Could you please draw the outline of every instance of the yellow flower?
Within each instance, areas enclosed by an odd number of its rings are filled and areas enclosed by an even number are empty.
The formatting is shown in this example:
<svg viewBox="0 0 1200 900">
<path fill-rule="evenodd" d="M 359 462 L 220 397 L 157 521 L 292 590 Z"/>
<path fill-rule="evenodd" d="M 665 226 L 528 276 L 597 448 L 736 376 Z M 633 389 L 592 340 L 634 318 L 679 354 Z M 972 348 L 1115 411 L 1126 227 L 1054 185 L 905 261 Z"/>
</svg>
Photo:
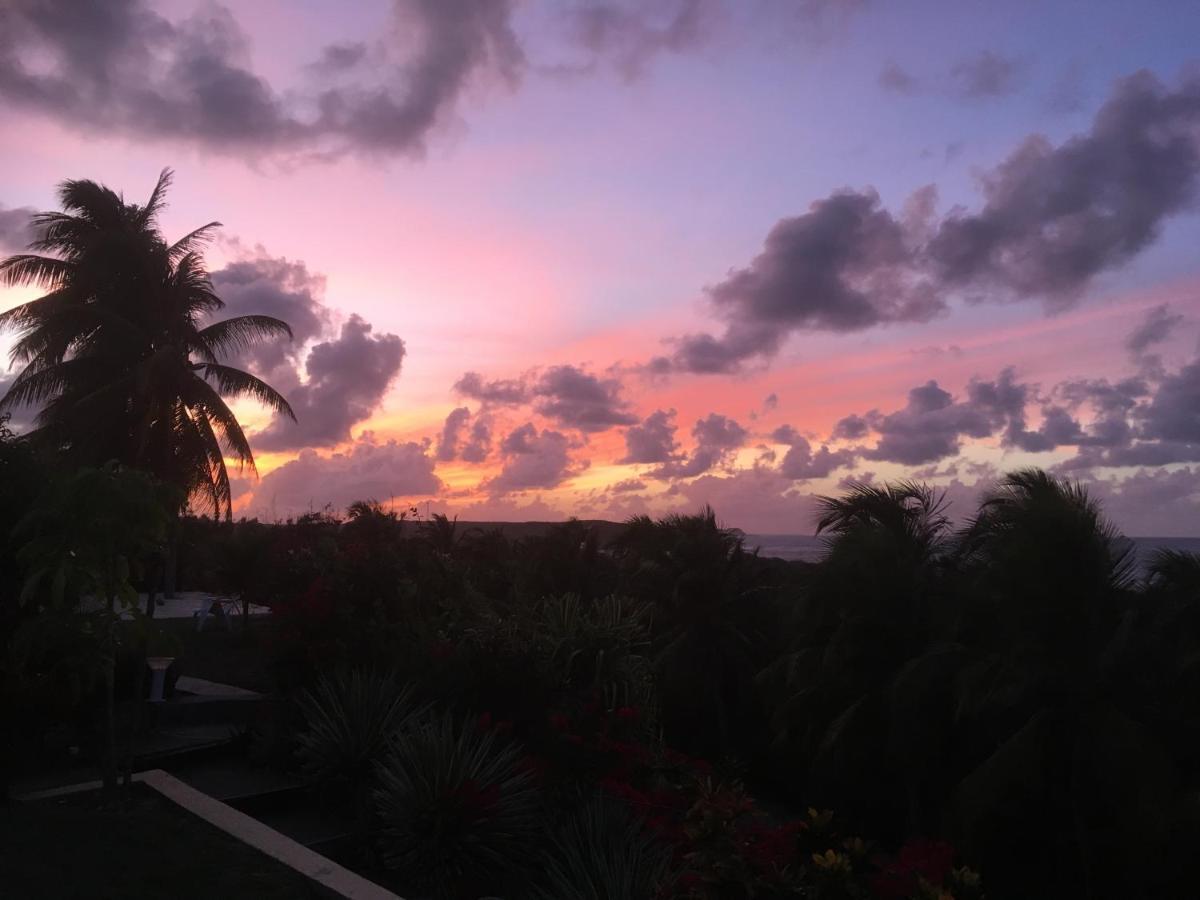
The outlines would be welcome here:
<svg viewBox="0 0 1200 900">
<path fill-rule="evenodd" d="M 814 808 L 810 807 L 807 811 L 811 826 L 818 828 L 823 828 L 827 826 L 831 823 L 834 813 L 830 810 L 818 811 Z"/>
<path fill-rule="evenodd" d="M 843 872 L 848 873 L 851 869 L 848 859 L 841 854 L 832 849 L 827 849 L 823 854 L 817 853 L 812 854 L 812 858 L 815 865 L 819 868 L 830 873 Z"/>
</svg>

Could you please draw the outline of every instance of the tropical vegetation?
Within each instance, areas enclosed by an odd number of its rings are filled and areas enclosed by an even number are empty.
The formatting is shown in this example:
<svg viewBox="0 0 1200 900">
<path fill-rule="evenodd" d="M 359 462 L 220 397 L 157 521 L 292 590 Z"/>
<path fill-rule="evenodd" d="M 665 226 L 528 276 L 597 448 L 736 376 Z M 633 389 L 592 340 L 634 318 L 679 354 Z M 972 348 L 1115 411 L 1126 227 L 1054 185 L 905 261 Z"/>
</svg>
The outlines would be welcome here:
<svg viewBox="0 0 1200 900">
<path fill-rule="evenodd" d="M 40 216 L 38 252 L 0 262 L 9 283 L 39 283 L 48 293 L 0 318 L 19 333 L 17 359 L 25 366 L 4 402 L 41 404 L 35 429 L 21 437 L 0 426 L 0 541 L 13 565 L 0 568 L 0 699 L 9 728 L 5 766 L 44 764 L 64 742 L 101 761 L 112 782 L 124 736 L 137 733 L 150 626 L 135 601 L 161 581 L 166 555 L 173 552 L 180 586 L 239 595 L 248 641 L 251 603 L 271 609 L 256 650 L 270 672 L 276 717 L 256 723 L 243 740 L 253 759 L 301 778 L 323 802 L 351 813 L 358 826 L 343 859 L 406 895 L 472 900 L 486 894 L 587 900 L 841 898 L 1179 898 L 1200 880 L 1200 556 L 1164 550 L 1142 565 L 1084 487 L 1041 470 L 1016 470 L 999 479 L 974 510 L 952 510 L 937 489 L 919 483 L 857 484 L 821 501 L 813 527 L 826 543 L 815 563 L 761 558 L 710 509 L 660 519 L 638 516 L 611 532 L 573 520 L 524 538 L 366 500 L 284 522 L 231 521 L 225 452 L 252 464 L 247 441 L 221 395 L 249 395 L 287 413 L 286 402 L 261 382 L 219 361 L 252 338 L 287 335 L 283 322 L 251 316 L 208 324 L 218 306 L 197 251 L 210 226 L 170 245 L 156 231 L 167 177 L 141 207 L 87 181 L 63 186 L 64 212 Z"/>
</svg>

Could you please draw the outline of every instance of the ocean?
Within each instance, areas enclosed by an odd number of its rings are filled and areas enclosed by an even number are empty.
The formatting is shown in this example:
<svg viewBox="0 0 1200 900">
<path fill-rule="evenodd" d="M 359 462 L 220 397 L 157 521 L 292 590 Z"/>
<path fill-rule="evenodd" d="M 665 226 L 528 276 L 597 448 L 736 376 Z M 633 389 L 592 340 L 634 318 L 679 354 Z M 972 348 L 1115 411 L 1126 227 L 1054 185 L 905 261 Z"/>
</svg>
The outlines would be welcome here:
<svg viewBox="0 0 1200 900">
<path fill-rule="evenodd" d="M 757 547 L 761 556 L 795 560 L 816 561 L 824 551 L 824 538 L 797 534 L 749 534 L 745 535 L 747 548 L 752 550 Z M 1140 575 L 1144 575 L 1148 561 L 1155 550 L 1163 548 L 1200 553 L 1200 537 L 1138 537 L 1130 539 L 1134 545 Z"/>
</svg>

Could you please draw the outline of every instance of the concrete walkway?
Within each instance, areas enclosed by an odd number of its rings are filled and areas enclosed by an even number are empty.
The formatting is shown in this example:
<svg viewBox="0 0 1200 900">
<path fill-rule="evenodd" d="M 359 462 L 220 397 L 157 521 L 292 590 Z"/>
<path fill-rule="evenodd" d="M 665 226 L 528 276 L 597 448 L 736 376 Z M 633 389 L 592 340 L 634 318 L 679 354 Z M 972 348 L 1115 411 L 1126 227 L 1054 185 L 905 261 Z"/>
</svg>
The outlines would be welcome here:
<svg viewBox="0 0 1200 900">
<path fill-rule="evenodd" d="M 175 690 L 200 697 L 226 699 L 261 699 L 263 695 L 257 692 L 235 686 L 223 684 L 191 676 L 180 675 L 175 682 Z"/>
<path fill-rule="evenodd" d="M 214 599 L 230 599 L 226 596 L 196 591 L 177 592 L 173 598 L 161 598 L 154 611 L 154 619 L 182 619 L 192 618 L 194 613 L 200 610 L 206 610 Z M 269 607 L 250 604 L 250 615 L 270 615 Z M 138 608 L 145 611 L 147 598 L 146 594 L 139 594 Z M 85 601 L 83 605 L 85 609 L 100 609 L 98 601 Z M 236 614 L 240 616 L 240 605 Z"/>
<path fill-rule="evenodd" d="M 215 827 L 316 882 L 336 896 L 353 900 L 404 900 L 400 896 L 317 853 L 246 814 L 190 786 L 162 770 L 152 770 L 135 774 L 133 778 Z M 26 795 L 27 800 L 47 799 L 99 788 L 100 782 L 88 782 Z M 146 841 L 153 841 L 153 836 L 145 835 Z"/>
</svg>

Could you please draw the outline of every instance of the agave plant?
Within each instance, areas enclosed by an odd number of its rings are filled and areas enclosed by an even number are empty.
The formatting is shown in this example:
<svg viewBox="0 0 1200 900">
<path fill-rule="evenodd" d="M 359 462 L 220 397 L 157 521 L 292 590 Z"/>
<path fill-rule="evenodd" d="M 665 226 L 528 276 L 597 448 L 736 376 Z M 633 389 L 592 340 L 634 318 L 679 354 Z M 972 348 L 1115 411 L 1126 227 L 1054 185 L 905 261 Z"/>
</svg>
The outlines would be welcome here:
<svg viewBox="0 0 1200 900">
<path fill-rule="evenodd" d="M 476 897 L 495 888 L 528 860 L 539 839 L 540 799 L 530 772 L 522 766 L 518 746 L 501 740 L 494 731 L 486 731 L 447 714 L 408 727 L 393 740 L 391 750 L 379 770 L 379 785 L 374 794 L 375 808 L 381 824 L 378 846 L 383 862 L 412 881 L 412 888 L 432 891 L 438 898 Z"/>
<path fill-rule="evenodd" d="M 542 883 L 533 891 L 534 900 L 640 900 L 657 896 L 670 871 L 670 851 L 650 835 L 625 807 L 610 799 L 598 798 L 585 805 L 551 836 L 550 847 L 544 858 Z"/>
<path fill-rule="evenodd" d="M 345 779 L 355 786 L 363 786 L 372 776 L 375 768 L 385 755 L 391 738 L 414 716 L 425 710 L 414 705 L 412 687 L 401 684 L 394 675 L 356 669 L 330 676 L 322 675 L 314 688 L 302 695 L 298 704 L 307 724 L 298 737 L 300 759 L 307 774 L 317 780 Z"/>
</svg>

